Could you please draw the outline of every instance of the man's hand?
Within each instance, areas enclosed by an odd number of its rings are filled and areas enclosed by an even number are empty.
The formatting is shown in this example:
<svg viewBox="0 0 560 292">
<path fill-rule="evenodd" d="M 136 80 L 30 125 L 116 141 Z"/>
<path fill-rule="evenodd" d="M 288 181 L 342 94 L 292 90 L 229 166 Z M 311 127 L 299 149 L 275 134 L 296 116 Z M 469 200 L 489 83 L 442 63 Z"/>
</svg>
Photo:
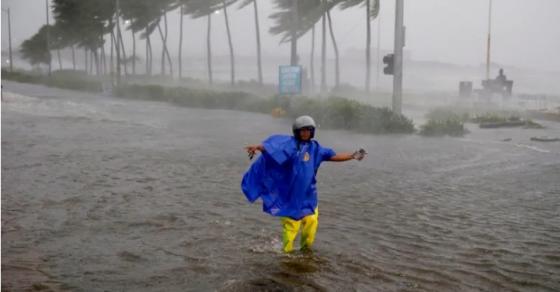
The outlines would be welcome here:
<svg viewBox="0 0 560 292">
<path fill-rule="evenodd" d="M 258 144 L 254 145 L 249 145 L 243 148 L 247 151 L 250 161 L 253 158 L 257 151 L 263 151 L 263 147 L 261 144 Z"/>
<path fill-rule="evenodd" d="M 368 154 L 364 149 L 360 148 L 360 149 L 356 151 L 352 154 L 352 158 L 357 160 L 360 161 L 365 158 L 366 155 Z"/>
</svg>

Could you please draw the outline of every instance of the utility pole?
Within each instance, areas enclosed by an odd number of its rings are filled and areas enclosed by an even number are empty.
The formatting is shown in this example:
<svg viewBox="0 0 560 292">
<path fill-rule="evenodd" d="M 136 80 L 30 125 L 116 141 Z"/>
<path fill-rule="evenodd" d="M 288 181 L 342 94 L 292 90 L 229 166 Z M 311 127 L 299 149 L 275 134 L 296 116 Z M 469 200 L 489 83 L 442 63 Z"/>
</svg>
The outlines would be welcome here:
<svg viewBox="0 0 560 292">
<path fill-rule="evenodd" d="M 49 24 L 49 0 L 45 0 L 46 10 L 46 26 L 47 24 L 46 31 L 46 42 L 48 57 L 48 75 L 50 76 L 52 72 L 51 62 L 50 45 L 50 34 L 49 29 L 50 31 Z"/>
<path fill-rule="evenodd" d="M 13 68 L 12 49 L 11 28 L 11 19 L 10 8 L 6 8 L 8 9 L 1 9 L 8 14 L 8 28 L 9 46 L 9 56 L 10 72 L 13 72 Z"/>
<path fill-rule="evenodd" d="M 488 29 L 487 44 L 486 73 L 486 79 L 488 80 L 490 77 L 490 64 L 491 40 L 491 26 L 492 6 L 492 0 L 489 0 L 489 5 L 488 24 Z"/>
<path fill-rule="evenodd" d="M 393 91 L 392 108 L 393 112 L 400 114 L 402 113 L 402 96 L 403 58 L 404 36 L 403 17 L 404 5 L 403 0 L 396 0 L 395 17 L 395 28 L 394 51 L 394 66 L 393 87 Z"/>
</svg>

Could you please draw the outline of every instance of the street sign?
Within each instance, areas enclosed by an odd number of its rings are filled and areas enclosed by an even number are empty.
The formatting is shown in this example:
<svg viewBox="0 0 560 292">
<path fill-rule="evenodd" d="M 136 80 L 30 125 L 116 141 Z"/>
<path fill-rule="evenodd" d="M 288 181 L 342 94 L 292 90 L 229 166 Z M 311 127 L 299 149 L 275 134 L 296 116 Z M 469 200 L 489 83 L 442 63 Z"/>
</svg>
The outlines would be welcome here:
<svg viewBox="0 0 560 292">
<path fill-rule="evenodd" d="M 279 68 L 279 95 L 294 95 L 301 94 L 302 88 L 302 66 L 280 65 Z"/>
</svg>

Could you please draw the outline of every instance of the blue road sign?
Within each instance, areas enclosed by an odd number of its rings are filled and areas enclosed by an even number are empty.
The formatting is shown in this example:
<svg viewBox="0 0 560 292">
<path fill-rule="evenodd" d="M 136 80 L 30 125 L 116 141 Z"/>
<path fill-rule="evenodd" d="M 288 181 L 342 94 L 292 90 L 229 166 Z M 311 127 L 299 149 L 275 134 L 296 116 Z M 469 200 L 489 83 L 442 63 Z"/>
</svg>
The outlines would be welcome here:
<svg viewBox="0 0 560 292">
<path fill-rule="evenodd" d="M 279 95 L 294 95 L 301 94 L 302 88 L 302 66 L 281 65 L 279 68 Z"/>
</svg>

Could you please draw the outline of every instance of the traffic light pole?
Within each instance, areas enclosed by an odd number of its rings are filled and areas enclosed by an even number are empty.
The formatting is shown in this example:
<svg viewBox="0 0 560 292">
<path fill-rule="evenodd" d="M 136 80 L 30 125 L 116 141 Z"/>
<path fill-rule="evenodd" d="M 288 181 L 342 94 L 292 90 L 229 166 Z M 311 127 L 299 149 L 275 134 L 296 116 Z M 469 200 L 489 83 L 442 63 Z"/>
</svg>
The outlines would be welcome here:
<svg viewBox="0 0 560 292">
<path fill-rule="evenodd" d="M 394 51 L 394 64 L 393 87 L 393 91 L 392 108 L 393 112 L 400 114 L 402 113 L 402 96 L 403 58 L 404 36 L 403 17 L 404 5 L 403 0 L 396 0 L 395 28 Z"/>
</svg>

